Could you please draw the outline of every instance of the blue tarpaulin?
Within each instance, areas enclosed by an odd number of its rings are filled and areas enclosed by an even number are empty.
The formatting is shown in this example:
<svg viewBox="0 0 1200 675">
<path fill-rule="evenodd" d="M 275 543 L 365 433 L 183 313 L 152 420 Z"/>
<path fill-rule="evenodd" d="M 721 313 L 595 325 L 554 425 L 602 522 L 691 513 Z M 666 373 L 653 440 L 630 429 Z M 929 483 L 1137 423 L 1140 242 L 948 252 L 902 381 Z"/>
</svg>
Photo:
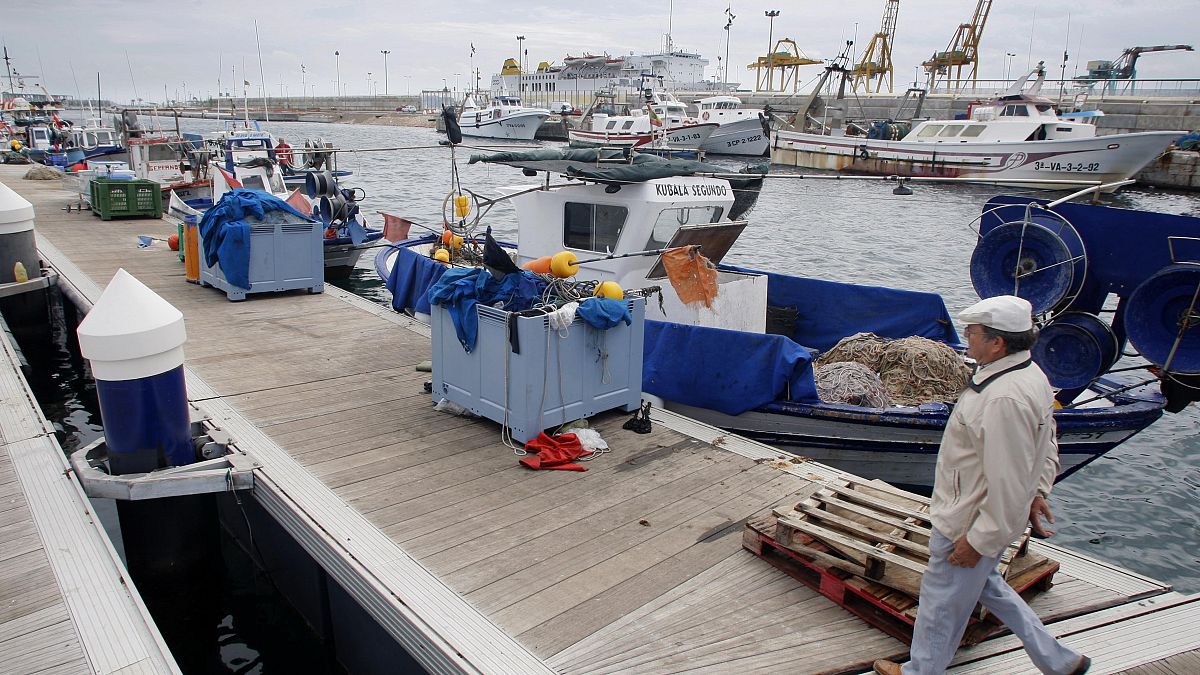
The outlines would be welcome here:
<svg viewBox="0 0 1200 675">
<path fill-rule="evenodd" d="M 614 327 L 619 323 L 623 322 L 627 325 L 631 325 L 632 318 L 628 302 L 602 297 L 585 298 L 576 310 L 576 316 L 597 330 L 607 330 Z"/>
<path fill-rule="evenodd" d="M 478 332 L 478 315 L 475 307 L 479 302 L 489 306 L 497 306 L 506 311 L 522 311 L 528 309 L 539 300 L 546 283 L 531 272 L 510 273 L 499 279 L 494 278 L 487 270 L 480 268 L 453 268 L 445 271 L 428 290 L 429 303 L 445 306 L 450 314 L 458 339 L 469 354 L 474 348 Z"/>
<path fill-rule="evenodd" d="M 819 402 L 814 382 L 810 351 L 784 336 L 695 326 L 647 320 L 645 324 L 645 340 L 643 367 L 643 390 L 668 400 L 736 415 L 779 399 L 814 403 Z"/>
<path fill-rule="evenodd" d="M 937 294 L 835 282 L 769 273 L 721 264 L 721 269 L 766 275 L 768 279 L 767 303 L 771 306 L 797 309 L 797 319 L 791 338 L 799 344 L 822 351 L 830 349 L 841 339 L 860 332 L 870 332 L 882 337 L 898 339 L 915 335 L 952 344 L 959 344 L 959 338 L 941 296 Z"/>
<path fill-rule="evenodd" d="M 448 269 L 445 265 L 426 256 L 407 246 L 397 246 L 389 276 L 386 281 L 386 287 L 392 295 L 392 308 L 399 312 L 411 311 L 417 313 L 430 314 L 430 306 L 427 291 L 442 275 Z M 432 243 L 437 237 L 432 234 L 418 240 L 424 243 Z"/>
<path fill-rule="evenodd" d="M 265 192 L 245 189 L 234 189 L 225 193 L 218 202 L 205 212 L 198 226 L 204 247 L 204 255 L 207 266 L 219 265 L 226 280 L 232 285 L 245 289 L 250 289 L 249 272 L 250 250 L 250 226 L 245 222 L 245 218 L 251 216 L 261 219 L 267 212 L 282 211 L 309 222 L 319 222 L 298 212 L 285 202 Z"/>
</svg>

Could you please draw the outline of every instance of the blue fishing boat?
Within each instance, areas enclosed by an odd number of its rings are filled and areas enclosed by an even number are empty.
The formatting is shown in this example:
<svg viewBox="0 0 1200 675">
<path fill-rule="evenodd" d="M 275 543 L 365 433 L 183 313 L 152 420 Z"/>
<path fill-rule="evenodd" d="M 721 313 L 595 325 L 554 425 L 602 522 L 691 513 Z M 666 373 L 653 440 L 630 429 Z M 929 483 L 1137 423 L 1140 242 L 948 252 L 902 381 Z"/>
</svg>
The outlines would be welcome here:
<svg viewBox="0 0 1200 675">
<path fill-rule="evenodd" d="M 818 394 L 816 361 L 859 333 L 896 341 L 919 336 L 960 358 L 963 345 L 941 297 L 933 293 L 811 279 L 719 264 L 745 227 L 733 196 L 744 190 L 689 163 L 660 160 L 613 166 L 593 158 L 550 159 L 539 150 L 471 159 L 569 175 L 576 180 L 505 191 L 519 218 L 518 242 L 510 250 L 517 264 L 527 264 L 564 250 L 582 260 L 575 279 L 616 281 L 625 289 L 659 286 L 662 300 L 648 300 L 642 391 L 659 398 L 666 407 L 699 420 L 862 475 L 918 488 L 931 486 L 936 452 L 958 390 L 938 400 L 871 405 L 831 402 Z M 1013 292 L 1033 302 L 1044 335 L 1034 356 L 1058 389 L 1061 479 L 1138 433 L 1161 416 L 1168 399 L 1159 390 L 1164 380 L 1200 371 L 1200 331 L 1176 334 L 1178 318 L 1196 309 L 1177 299 L 1200 288 L 1200 266 L 1182 267 L 1166 282 L 1155 274 L 1181 266 L 1167 252 L 1177 237 L 1200 236 L 1200 219 L 1075 204 L 1049 205 L 1029 199 L 999 197 L 989 203 L 979 221 L 980 241 L 972 267 L 972 279 L 981 297 Z M 425 292 L 447 267 L 431 258 L 441 241 L 433 235 L 397 243 L 379 254 L 375 266 L 392 294 L 392 308 L 422 317 L 429 309 Z M 717 292 L 709 304 L 682 301 L 656 253 L 693 244 L 716 265 Z M 1116 365 L 1126 339 L 1149 360 L 1153 371 L 1140 380 Z M 1121 272 L 1100 271 L 1114 266 L 1107 249 L 1129 243 L 1131 231 L 1147 253 L 1123 260 Z M 1153 279 L 1175 292 L 1166 313 L 1136 293 Z M 1122 298 L 1110 321 L 1101 320 L 1111 293 Z M 465 218 L 456 221 L 469 243 L 476 222 Z"/>
</svg>

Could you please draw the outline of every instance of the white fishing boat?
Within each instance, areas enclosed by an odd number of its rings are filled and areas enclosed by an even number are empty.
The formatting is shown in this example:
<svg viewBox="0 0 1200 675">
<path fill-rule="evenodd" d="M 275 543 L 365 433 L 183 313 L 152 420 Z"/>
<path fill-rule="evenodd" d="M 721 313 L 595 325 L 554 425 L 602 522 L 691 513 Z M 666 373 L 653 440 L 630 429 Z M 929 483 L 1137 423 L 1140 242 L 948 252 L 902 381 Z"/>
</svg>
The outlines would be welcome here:
<svg viewBox="0 0 1200 675">
<path fill-rule="evenodd" d="M 655 256 L 665 249 L 700 244 L 705 256 L 718 263 L 746 227 L 733 201 L 740 190 L 724 179 L 691 175 L 685 163 L 673 177 L 663 170 L 673 162 L 612 166 L 575 154 L 553 163 L 542 152 L 477 158 L 535 171 L 564 172 L 576 180 L 559 185 L 505 189 L 517 213 L 519 241 L 510 254 L 521 265 L 560 251 L 570 252 L 582 262 L 574 279 L 615 281 L 625 288 L 661 287 L 663 302 L 647 301 L 643 391 L 661 397 L 669 408 L 697 419 L 868 476 L 917 487 L 932 486 L 934 456 L 953 407 L 953 396 L 914 401 L 854 404 L 830 401 L 817 392 L 814 355 L 833 351 L 842 339 L 866 332 L 895 340 L 917 336 L 951 354 L 963 347 L 942 298 L 935 293 L 835 282 L 719 265 L 712 305 L 684 302 Z M 992 261 L 1003 284 L 1007 249 L 1024 243 L 1039 284 L 1026 277 L 1020 292 L 1041 294 L 1052 307 L 1065 297 L 1072 311 L 1043 324 L 1044 350 L 1034 356 L 1052 378 L 1066 377 L 1057 412 L 1062 478 L 1087 464 L 1157 420 L 1163 413 L 1164 397 L 1144 387 L 1130 390 L 1106 375 L 1120 349 L 1104 350 L 1108 326 L 1095 316 L 1089 295 L 1052 282 L 1083 264 L 1067 252 L 1062 265 L 1051 237 L 1034 240 L 1032 233 L 1059 223 L 1057 211 L 1037 211 L 1027 228 L 1021 225 L 1031 217 L 1019 208 L 986 218 L 977 259 Z M 432 235 L 383 249 L 375 264 L 393 297 L 392 307 L 421 317 L 430 310 L 426 291 L 447 268 L 431 258 L 436 240 Z M 1077 205 L 1069 214 L 1092 250 L 1128 241 L 1128 220 L 1146 217 L 1146 213 Z M 1144 280 L 1163 262 L 1158 255 L 1102 274 L 1098 264 L 1085 268 L 1098 297 L 1106 297 L 1110 289 Z M 1166 249 L 1167 236 L 1195 232 L 1200 220 L 1171 218 L 1145 240 L 1153 249 Z M 1200 372 L 1200 349 L 1188 349 L 1187 366 Z M 1137 313 L 1132 304 L 1126 317 L 1153 315 L 1153 300 Z M 1152 343 L 1171 345 L 1173 336 L 1158 330 Z M 1191 269 L 1186 280 L 1194 291 L 1198 273 Z"/>
<path fill-rule="evenodd" d="M 689 114 L 685 105 L 668 92 L 648 90 L 644 92 L 646 99 L 646 109 L 636 108 L 623 116 L 594 111 L 598 104 L 594 104 L 584 116 L 580 128 L 567 130 L 570 147 L 584 148 L 601 147 L 628 148 L 650 146 L 674 150 L 699 151 L 720 125 L 716 122 L 702 122 Z"/>
<path fill-rule="evenodd" d="M 466 136 L 501 139 L 524 140 L 532 140 L 541 125 L 551 114 L 548 109 L 525 107 L 519 97 L 501 93 L 492 97 L 489 105 L 482 107 L 477 104 L 473 96 L 467 96 L 462 107 L 458 120 L 462 134 Z"/>
<path fill-rule="evenodd" d="M 763 156 L 768 154 L 770 139 L 770 128 L 764 111 L 760 109 L 743 108 L 741 99 L 728 95 L 721 95 L 703 98 L 696 101 L 698 119 L 702 122 L 715 122 L 720 125 L 699 148 L 707 153 L 752 156 Z"/>
<path fill-rule="evenodd" d="M 992 184 L 1053 189 L 1075 189 L 1101 183 L 1114 183 L 1130 178 L 1185 132 L 1165 131 L 1126 133 L 1098 136 L 1096 125 L 1056 113 L 1053 101 L 1040 95 L 1046 72 L 1042 64 L 1015 82 L 1001 98 L 972 108 L 968 120 L 924 120 L 896 140 L 902 127 L 886 121 L 856 134 L 838 128 L 828 134 L 781 128 L 772 135 L 771 158 L 774 164 L 868 174 L 965 179 Z M 1036 75 L 1036 81 L 1026 89 L 1029 78 Z"/>
</svg>

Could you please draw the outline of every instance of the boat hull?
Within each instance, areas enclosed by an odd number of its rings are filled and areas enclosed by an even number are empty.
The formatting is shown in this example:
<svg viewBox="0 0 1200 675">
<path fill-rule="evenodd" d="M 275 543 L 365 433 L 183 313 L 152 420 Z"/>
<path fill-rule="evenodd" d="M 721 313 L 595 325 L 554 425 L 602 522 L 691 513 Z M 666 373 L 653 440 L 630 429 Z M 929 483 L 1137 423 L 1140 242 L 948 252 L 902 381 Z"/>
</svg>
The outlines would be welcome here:
<svg viewBox="0 0 1200 675">
<path fill-rule="evenodd" d="M 348 238 L 328 239 L 323 242 L 324 274 L 326 279 L 347 279 L 359 261 L 365 250 L 382 237 L 382 230 L 367 229 L 367 239 L 355 246 Z"/>
<path fill-rule="evenodd" d="M 481 122 L 467 122 L 460 120 L 460 131 L 465 136 L 487 138 L 517 140 L 533 140 L 542 123 L 549 117 L 549 112 L 522 112 L 509 115 L 498 119 Z"/>
<path fill-rule="evenodd" d="M 767 154 L 770 147 L 770 137 L 767 127 L 760 118 L 754 117 L 721 124 L 701 146 L 701 150 L 707 153 L 762 157 Z"/>
<path fill-rule="evenodd" d="M 920 408 L 880 410 L 829 404 L 806 404 L 778 401 L 735 416 L 703 408 L 667 402 L 669 409 L 706 423 L 862 476 L 926 490 L 932 488 L 937 452 L 950 411 L 948 406 L 937 404 Z M 1056 411 L 1061 469 L 1056 480 L 1064 478 L 1130 438 L 1162 416 L 1162 399 L 1151 395 L 1146 400 L 1119 396 L 1117 405 Z"/>
<path fill-rule="evenodd" d="M 838 137 L 778 130 L 771 137 L 771 160 L 773 164 L 865 174 L 964 179 L 985 183 L 1018 187 L 1040 187 L 1052 189 L 1079 189 L 1099 182 L 1108 183 L 1128 179 L 1157 157 L 1180 135 L 1176 132 L 1145 132 L 1063 140 L 975 143 L 932 143 L 909 141 L 890 141 L 844 136 Z M 1060 182 L 1052 184 L 1021 182 L 1035 180 Z"/>
<path fill-rule="evenodd" d="M 595 147 L 620 148 L 637 147 L 648 144 L 655 140 L 654 135 L 661 133 L 663 143 L 671 149 L 686 150 L 699 150 L 719 126 L 714 123 L 683 126 L 661 132 L 614 132 L 571 129 L 568 133 L 570 147 L 590 148 Z"/>
</svg>

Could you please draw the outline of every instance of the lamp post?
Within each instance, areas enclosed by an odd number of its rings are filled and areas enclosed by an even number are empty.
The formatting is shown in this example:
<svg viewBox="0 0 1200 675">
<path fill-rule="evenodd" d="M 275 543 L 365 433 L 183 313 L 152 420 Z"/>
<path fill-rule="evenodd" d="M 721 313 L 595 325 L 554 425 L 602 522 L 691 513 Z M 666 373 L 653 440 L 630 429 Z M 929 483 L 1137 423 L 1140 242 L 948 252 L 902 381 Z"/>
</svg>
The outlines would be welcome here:
<svg viewBox="0 0 1200 675">
<path fill-rule="evenodd" d="M 336 103 L 340 104 L 341 91 L 340 72 L 340 51 L 336 49 L 334 53 L 335 57 L 335 66 L 337 77 L 336 81 L 335 102 Z"/>
<path fill-rule="evenodd" d="M 456 86 L 455 91 L 457 97 L 457 93 L 460 89 L 460 81 L 461 73 L 454 73 L 453 75 L 455 76 L 456 80 Z"/>
<path fill-rule="evenodd" d="M 384 69 L 385 81 L 385 98 L 388 94 L 388 76 L 387 57 L 389 53 L 390 55 L 390 50 L 382 50 L 380 52 L 383 56 Z"/>
<path fill-rule="evenodd" d="M 729 7 L 726 8 L 727 23 L 724 28 L 726 32 L 726 48 L 725 52 L 723 76 L 724 90 L 728 90 L 728 71 L 731 28 L 733 21 L 736 17 L 731 12 Z"/>
<path fill-rule="evenodd" d="M 518 42 L 519 48 L 518 53 L 518 57 L 519 75 L 523 74 L 525 69 L 524 67 L 523 54 L 523 41 L 525 40 L 525 36 L 519 34 L 516 38 Z"/>
<path fill-rule="evenodd" d="M 308 90 L 306 80 L 306 70 L 304 64 L 301 64 L 302 83 L 301 94 L 302 99 L 302 103 L 306 108 L 307 106 L 303 100 Z"/>
<path fill-rule="evenodd" d="M 1011 53 L 1005 52 L 1005 62 L 1004 77 L 1007 84 L 1010 78 L 1010 73 L 1011 59 L 1017 55 L 1015 53 Z"/>
<path fill-rule="evenodd" d="M 767 10 L 764 15 L 769 18 L 770 25 L 769 32 L 768 63 L 767 62 L 768 72 L 768 91 L 773 91 L 773 19 L 782 13 L 778 10 Z"/>
</svg>

